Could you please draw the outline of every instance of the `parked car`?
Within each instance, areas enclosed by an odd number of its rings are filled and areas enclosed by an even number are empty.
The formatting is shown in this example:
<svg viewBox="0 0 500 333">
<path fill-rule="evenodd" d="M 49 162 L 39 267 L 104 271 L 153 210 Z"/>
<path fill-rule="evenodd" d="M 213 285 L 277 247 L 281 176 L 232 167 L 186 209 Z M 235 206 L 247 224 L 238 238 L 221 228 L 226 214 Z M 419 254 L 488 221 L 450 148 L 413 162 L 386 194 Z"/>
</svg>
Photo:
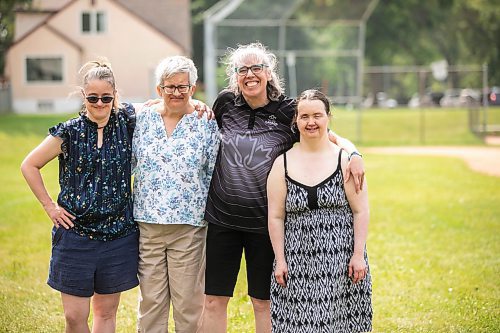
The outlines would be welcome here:
<svg viewBox="0 0 500 333">
<path fill-rule="evenodd" d="M 430 94 L 425 94 L 421 97 L 419 93 L 414 93 L 408 102 L 408 107 L 412 108 L 427 107 L 431 107 L 439 105 L 434 103 L 432 98 Z"/>
<path fill-rule="evenodd" d="M 444 93 L 443 97 L 440 101 L 440 105 L 443 107 L 459 107 L 460 105 L 460 101 L 461 89 L 447 89 Z"/>
<path fill-rule="evenodd" d="M 481 97 L 481 95 L 479 91 L 473 89 L 467 88 L 461 90 L 459 98 L 459 106 L 467 107 L 470 106 L 476 106 L 480 105 Z"/>
<path fill-rule="evenodd" d="M 491 106 L 500 106 L 500 87 L 492 87 L 488 93 L 487 100 L 488 98 L 488 104 Z M 480 103 L 483 103 L 483 98 L 481 95 L 481 99 Z"/>
<path fill-rule="evenodd" d="M 425 93 L 421 97 L 418 92 L 414 93 L 408 102 L 408 107 L 412 108 L 423 107 L 435 107 L 440 105 L 440 100 L 443 98 L 444 94 L 443 92 L 435 91 L 431 91 L 430 89 L 426 89 Z"/>
<path fill-rule="evenodd" d="M 481 96 L 478 90 L 473 89 L 469 88 L 463 89 L 450 89 L 446 90 L 443 97 L 440 102 L 440 105 L 444 107 L 463 107 L 478 106 L 481 100 Z"/>
<path fill-rule="evenodd" d="M 438 91 L 432 91 L 428 90 L 426 93 L 429 97 L 433 106 L 439 106 L 440 104 L 441 99 L 444 97 L 444 92 Z"/>
<path fill-rule="evenodd" d="M 387 93 L 383 92 L 378 92 L 376 95 L 377 105 L 382 108 L 394 108 L 398 106 L 398 104 L 397 100 L 392 98 L 388 98 L 388 97 Z"/>
</svg>

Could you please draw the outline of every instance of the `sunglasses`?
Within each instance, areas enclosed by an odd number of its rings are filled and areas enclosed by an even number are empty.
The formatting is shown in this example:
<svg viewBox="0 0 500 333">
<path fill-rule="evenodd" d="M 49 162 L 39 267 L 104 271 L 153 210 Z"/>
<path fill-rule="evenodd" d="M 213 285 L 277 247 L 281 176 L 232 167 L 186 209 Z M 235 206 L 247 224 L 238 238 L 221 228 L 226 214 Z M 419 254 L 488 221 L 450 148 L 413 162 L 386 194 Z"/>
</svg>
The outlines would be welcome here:
<svg viewBox="0 0 500 333">
<path fill-rule="evenodd" d="M 96 96 L 87 96 L 85 97 L 88 102 L 94 104 L 101 100 L 102 103 L 106 104 L 111 103 L 114 99 L 114 97 L 112 96 L 104 96 L 100 97 Z"/>
</svg>

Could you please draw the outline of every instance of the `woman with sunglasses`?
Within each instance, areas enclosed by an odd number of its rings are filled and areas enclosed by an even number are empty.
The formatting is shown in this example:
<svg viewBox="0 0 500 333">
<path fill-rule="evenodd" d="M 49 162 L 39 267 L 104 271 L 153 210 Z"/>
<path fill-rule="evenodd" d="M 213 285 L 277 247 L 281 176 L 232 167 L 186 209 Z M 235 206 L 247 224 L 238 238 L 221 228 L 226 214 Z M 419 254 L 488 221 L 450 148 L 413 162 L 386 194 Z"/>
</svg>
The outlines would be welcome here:
<svg viewBox="0 0 500 333">
<path fill-rule="evenodd" d="M 275 158 L 293 146 L 299 140 L 299 133 L 291 129 L 296 101 L 283 95 L 283 86 L 277 72 L 276 56 L 259 43 L 239 46 L 229 54 L 226 71 L 229 82 L 228 89 L 219 94 L 213 108 L 221 132 L 222 140 L 208 196 L 205 218 L 209 223 L 207 234 L 206 272 L 205 291 L 206 295 L 204 323 L 206 332 L 215 333 L 226 331 L 228 302 L 233 293 L 241 263 L 242 252 L 244 251 L 247 271 L 248 291 L 254 309 L 256 333 L 271 332 L 270 307 L 270 287 L 274 255 L 268 232 L 267 213 L 266 179 Z M 354 157 L 346 170 L 346 180 L 352 174 L 359 190 L 363 179 L 363 163 L 352 143 L 330 132 L 330 140 L 347 150 Z"/>
<path fill-rule="evenodd" d="M 91 302 L 93 311 L 93 332 L 115 332 L 116 315 L 121 293 L 138 285 L 137 271 L 138 267 L 138 229 L 132 215 L 131 168 L 132 135 L 135 127 L 135 111 L 132 105 L 119 103 L 112 69 L 106 62 L 93 61 L 84 65 L 80 71 L 83 75 L 83 84 L 81 88 L 84 103 L 79 117 L 61 123 L 49 129 L 50 135 L 26 157 L 22 164 L 21 169 L 26 181 L 53 223 L 52 236 L 52 253 L 47 284 L 61 293 L 67 332 L 89 332 L 88 321 Z M 57 156 L 59 160 L 59 177 L 60 191 L 57 202 L 52 200 L 44 185 L 40 169 Z"/>
</svg>

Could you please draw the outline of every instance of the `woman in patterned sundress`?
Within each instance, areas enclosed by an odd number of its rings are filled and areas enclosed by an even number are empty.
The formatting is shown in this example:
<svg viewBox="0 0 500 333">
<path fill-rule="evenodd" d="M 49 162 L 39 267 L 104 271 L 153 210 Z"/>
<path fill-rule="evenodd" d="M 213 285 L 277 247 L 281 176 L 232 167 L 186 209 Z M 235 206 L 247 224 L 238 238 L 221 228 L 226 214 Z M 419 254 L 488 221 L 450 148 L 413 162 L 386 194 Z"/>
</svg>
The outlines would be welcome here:
<svg viewBox="0 0 500 333">
<path fill-rule="evenodd" d="M 273 332 L 300 333 L 336 332 L 371 332 L 372 309 L 371 304 L 371 279 L 366 251 L 366 243 L 369 214 L 367 185 L 357 194 L 352 179 L 344 182 L 343 173 L 349 158 L 345 152 L 328 140 L 329 101 L 319 90 L 308 90 L 299 95 L 296 114 L 296 125 L 300 134 L 300 142 L 287 152 L 276 159 L 269 175 L 267 187 L 269 208 L 269 232 L 275 256 L 274 271 L 271 286 L 271 315 Z"/>
</svg>

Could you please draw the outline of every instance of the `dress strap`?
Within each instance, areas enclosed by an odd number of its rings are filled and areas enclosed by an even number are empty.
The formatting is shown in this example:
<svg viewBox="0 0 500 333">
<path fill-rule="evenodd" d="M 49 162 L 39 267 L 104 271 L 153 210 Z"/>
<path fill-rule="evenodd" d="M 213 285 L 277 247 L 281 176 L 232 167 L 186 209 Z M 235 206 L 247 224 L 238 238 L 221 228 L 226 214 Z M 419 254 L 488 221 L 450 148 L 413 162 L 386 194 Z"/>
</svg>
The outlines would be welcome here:
<svg viewBox="0 0 500 333">
<path fill-rule="evenodd" d="M 285 176 L 288 176 L 287 167 L 287 165 L 286 152 L 283 154 L 284 166 L 285 172 Z"/>
<path fill-rule="evenodd" d="M 338 155 L 338 162 L 337 169 L 341 169 L 342 168 L 341 166 L 341 162 L 342 154 L 344 151 L 344 149 L 342 148 L 340 148 L 340 151 Z"/>
<path fill-rule="evenodd" d="M 345 149 L 341 148 L 339 153 L 338 160 L 338 165 L 341 165 L 341 160 L 342 154 L 344 150 Z"/>
</svg>

